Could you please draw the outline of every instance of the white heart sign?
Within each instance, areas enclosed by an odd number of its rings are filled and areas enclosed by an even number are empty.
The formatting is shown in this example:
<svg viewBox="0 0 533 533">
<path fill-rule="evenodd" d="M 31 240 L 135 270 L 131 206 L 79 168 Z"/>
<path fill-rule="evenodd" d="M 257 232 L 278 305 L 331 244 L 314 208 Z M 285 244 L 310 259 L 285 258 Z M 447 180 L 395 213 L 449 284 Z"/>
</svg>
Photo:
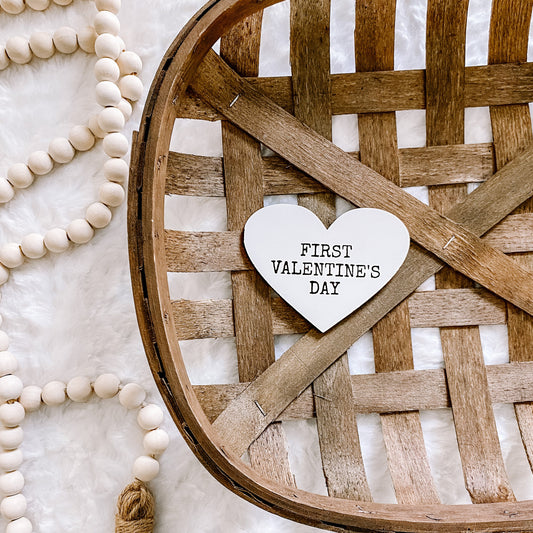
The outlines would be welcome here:
<svg viewBox="0 0 533 533">
<path fill-rule="evenodd" d="M 363 208 L 350 210 L 335 220 L 329 228 L 325 227 L 316 215 L 307 209 L 296 205 L 276 204 L 258 210 L 247 221 L 244 232 L 244 245 L 252 263 L 270 286 L 288 303 L 319 330 L 325 332 L 367 301 L 387 284 L 403 263 L 409 250 L 410 240 L 408 230 L 400 219 L 388 212 L 377 209 Z"/>
</svg>

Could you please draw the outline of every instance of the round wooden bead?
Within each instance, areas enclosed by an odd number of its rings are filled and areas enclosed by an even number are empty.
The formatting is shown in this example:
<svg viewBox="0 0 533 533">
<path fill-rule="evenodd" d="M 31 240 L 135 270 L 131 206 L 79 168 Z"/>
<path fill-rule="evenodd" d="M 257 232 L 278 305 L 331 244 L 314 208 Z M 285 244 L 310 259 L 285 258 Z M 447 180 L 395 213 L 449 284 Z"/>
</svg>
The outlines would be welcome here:
<svg viewBox="0 0 533 533">
<path fill-rule="evenodd" d="M 168 448 L 170 440 L 169 436 L 167 432 L 161 429 L 155 429 L 145 434 L 143 441 L 144 448 L 147 455 L 160 455 Z"/>
<path fill-rule="evenodd" d="M 56 406 L 60 405 L 65 402 L 66 398 L 66 386 L 64 382 L 58 381 L 51 381 L 43 387 L 41 396 L 44 403 L 49 406 Z"/>
<path fill-rule="evenodd" d="M 22 464 L 23 460 L 23 455 L 21 449 L 15 449 L 0 453 L 0 469 L 4 470 L 5 472 L 9 472 L 15 470 Z"/>
<path fill-rule="evenodd" d="M 32 9 L 38 11 L 42 11 L 46 10 L 49 6 L 50 4 L 50 0 L 24 0 L 26 1 L 26 5 Z"/>
<path fill-rule="evenodd" d="M 98 104 L 105 107 L 108 106 L 116 106 L 120 101 L 122 97 L 120 90 L 114 82 L 108 81 L 100 81 L 96 86 L 96 99 Z"/>
<path fill-rule="evenodd" d="M 73 242 L 77 244 L 84 244 L 88 242 L 93 238 L 94 234 L 94 230 L 90 224 L 84 219 L 76 219 L 71 222 L 67 228 L 67 234 L 69 239 Z"/>
<path fill-rule="evenodd" d="M 161 424 L 163 422 L 164 416 L 162 409 L 157 405 L 153 404 L 149 404 L 144 407 L 140 409 L 137 418 L 138 425 L 143 429 L 149 431 L 158 428 Z"/>
<path fill-rule="evenodd" d="M 21 472 L 17 470 L 10 472 L 0 475 L 0 491 L 5 495 L 9 496 L 14 495 L 19 493 L 23 490 L 25 482 L 24 478 Z"/>
<path fill-rule="evenodd" d="M 33 533 L 33 528 L 32 523 L 26 517 L 22 517 L 14 521 L 9 522 L 6 527 L 5 533 Z"/>
<path fill-rule="evenodd" d="M 124 76 L 134 74 L 139 74 L 142 70 L 142 61 L 140 57 L 134 52 L 130 51 L 123 51 L 117 59 L 117 63 L 120 69 L 120 73 Z"/>
<path fill-rule="evenodd" d="M 19 398 L 22 392 L 23 388 L 22 382 L 19 377 L 11 374 L 1 377 L 0 378 L 0 399 L 4 401 L 13 400 Z"/>
<path fill-rule="evenodd" d="M 7 174 L 7 178 L 10 183 L 16 188 L 26 188 L 32 184 L 34 180 L 34 176 L 31 172 L 27 165 L 22 163 L 17 163 L 12 165 L 8 169 Z"/>
<path fill-rule="evenodd" d="M 37 410 L 40 408 L 42 399 L 42 389 L 37 386 L 30 385 L 25 387 L 24 388 L 19 399 L 20 402 L 23 406 L 26 412 L 32 412 Z"/>
<path fill-rule="evenodd" d="M 99 376 L 95 381 L 93 386 L 95 394 L 100 398 L 104 399 L 108 399 L 113 397 L 117 394 L 119 390 L 120 382 L 119 378 L 113 374 L 107 373 Z"/>
<path fill-rule="evenodd" d="M 88 207 L 86 211 L 86 219 L 93 227 L 98 229 L 106 227 L 110 223 L 112 216 L 112 214 L 108 207 L 103 204 L 99 202 L 95 202 Z"/>
<path fill-rule="evenodd" d="M 44 243 L 46 247 L 50 252 L 57 253 L 61 253 L 67 250 L 69 246 L 69 242 L 66 231 L 60 228 L 55 228 L 46 232 L 44 236 Z"/>
<path fill-rule="evenodd" d="M 129 149 L 129 143 L 127 138 L 123 134 L 119 133 L 111 133 L 106 135 L 103 141 L 103 148 L 105 153 L 110 157 L 122 157 L 126 155 Z"/>
<path fill-rule="evenodd" d="M 121 52 L 121 43 L 118 38 L 118 37 L 109 33 L 103 33 L 96 38 L 95 45 L 95 52 L 97 57 L 101 58 L 106 57 L 115 60 L 118 58 Z"/>
<path fill-rule="evenodd" d="M 10 62 L 10 60 L 7 54 L 5 47 L 3 45 L 1 46 L 0 47 L 0 71 L 4 70 L 9 66 Z"/>
<path fill-rule="evenodd" d="M 15 356 L 10 352 L 5 350 L 0 352 L 0 376 L 3 376 L 14 373 L 18 370 L 18 362 Z"/>
<path fill-rule="evenodd" d="M 14 402 L 12 403 L 5 403 L 0 405 L 0 421 L 4 426 L 8 428 L 13 427 L 20 425 L 24 419 L 25 415 L 25 411 L 23 406 L 18 402 Z"/>
<path fill-rule="evenodd" d="M 29 43 L 31 50 L 36 57 L 43 59 L 47 59 L 53 56 L 55 52 L 55 47 L 53 42 L 52 35 L 46 32 L 36 32 L 30 36 Z"/>
<path fill-rule="evenodd" d="M 72 127 L 69 133 L 69 140 L 72 145 L 76 150 L 81 151 L 88 151 L 93 147 L 95 142 L 95 138 L 90 129 L 86 126 L 81 125 L 77 125 Z"/>
<path fill-rule="evenodd" d="M 13 36 L 8 39 L 5 46 L 7 55 L 14 63 L 21 64 L 26 64 L 32 60 L 32 54 L 28 40 L 22 37 L 18 36 Z"/>
<path fill-rule="evenodd" d="M 25 256 L 31 259 L 37 259 L 43 257 L 46 253 L 46 248 L 44 244 L 44 238 L 41 234 L 33 233 L 24 237 L 21 242 L 21 250 Z"/>
<path fill-rule="evenodd" d="M 127 180 L 129 173 L 129 167 L 126 161 L 122 159 L 118 158 L 112 158 L 107 160 L 103 167 L 105 176 L 109 181 L 113 181 L 119 183 L 123 183 Z"/>
<path fill-rule="evenodd" d="M 3 245 L 0 249 L 0 261 L 5 267 L 10 268 L 15 268 L 21 265 L 24 261 L 24 257 L 21 251 L 19 244 L 15 243 L 8 243 Z"/>
<path fill-rule="evenodd" d="M 67 384 L 67 395 L 72 401 L 80 403 L 85 402 L 89 399 L 92 393 L 92 388 L 91 384 L 90 379 L 84 376 L 79 376 L 71 379 Z"/>
<path fill-rule="evenodd" d="M 25 8 L 25 4 L 23 0 L 0 0 L 0 7 L 7 13 L 15 15 L 23 12 Z"/>
<path fill-rule="evenodd" d="M 21 494 L 16 494 L 16 495 L 5 497 L 0 503 L 0 514 L 7 520 L 15 520 L 23 517 L 27 509 L 27 505 L 26 498 Z"/>
<path fill-rule="evenodd" d="M 133 473 L 134 477 L 144 482 L 148 482 L 154 479 L 158 475 L 160 467 L 159 462 L 155 459 L 151 457 L 147 456 L 139 456 L 135 461 L 133 467 Z"/>
<path fill-rule="evenodd" d="M 120 184 L 113 182 L 108 182 L 103 184 L 102 184 L 99 190 L 99 201 L 106 205 L 110 207 L 117 207 L 122 204 L 125 198 L 125 193 L 124 189 Z"/>
<path fill-rule="evenodd" d="M 95 54 L 95 43 L 97 36 L 95 29 L 91 26 L 87 26 L 78 31 L 78 43 L 80 48 L 85 52 L 89 54 Z"/>
<path fill-rule="evenodd" d="M 73 0 L 54 0 L 54 3 L 61 6 L 66 6 L 71 4 Z"/>
<path fill-rule="evenodd" d="M 95 16 L 94 21 L 94 26 L 97 34 L 101 34 L 108 33 L 117 36 L 120 31 L 120 22 L 116 15 L 110 11 L 102 10 Z"/>
<path fill-rule="evenodd" d="M 120 79 L 119 84 L 119 88 L 121 93 L 123 97 L 128 99 L 132 101 L 136 101 L 140 99 L 142 95 L 143 91 L 143 85 L 139 77 L 132 75 L 127 75 Z"/>
<path fill-rule="evenodd" d="M 125 385 L 119 394 L 119 401 L 125 408 L 130 409 L 134 409 L 140 407 L 144 400 L 145 400 L 146 394 L 145 390 L 139 385 L 135 383 L 130 383 Z"/>
<path fill-rule="evenodd" d="M 36 151 L 29 155 L 28 162 L 28 166 L 33 173 L 40 176 L 48 174 L 53 168 L 53 160 L 47 152 L 43 151 Z"/>
<path fill-rule="evenodd" d="M 15 191 L 13 187 L 9 181 L 5 178 L 1 177 L 0 180 L 0 203 L 6 203 L 10 201 L 14 197 Z"/>
<path fill-rule="evenodd" d="M 100 11 L 109 11 L 116 14 L 120 11 L 121 5 L 121 0 L 95 0 L 95 4 L 96 8 Z"/>
<path fill-rule="evenodd" d="M 116 107 L 122 112 L 124 116 L 126 121 L 131 117 L 133 110 L 131 103 L 126 100 L 126 99 L 122 98 L 118 105 Z"/>
<path fill-rule="evenodd" d="M 98 123 L 98 115 L 92 115 L 89 119 L 88 123 L 88 127 L 94 137 L 102 139 L 104 138 L 106 134 L 100 127 Z"/>
<path fill-rule="evenodd" d="M 53 35 L 53 42 L 56 49 L 60 52 L 64 54 L 70 54 L 76 51 L 78 47 L 77 35 L 75 29 L 65 26 L 63 26 L 56 30 Z"/>
<path fill-rule="evenodd" d="M 95 77 L 98 82 L 102 81 L 106 81 L 115 82 L 119 79 L 120 75 L 120 70 L 116 62 L 112 59 L 105 57 L 98 60 L 95 65 L 94 70 Z"/>
<path fill-rule="evenodd" d="M 98 119 L 100 128 L 107 133 L 115 132 L 119 132 L 124 128 L 125 122 L 125 118 L 122 112 L 116 107 L 105 107 L 99 114 Z"/>
<path fill-rule="evenodd" d="M 0 330 L 0 351 L 6 351 L 9 347 L 9 337 L 5 331 Z"/>
<path fill-rule="evenodd" d="M 16 426 L 12 428 L 4 428 L 0 429 L 0 445 L 3 449 L 8 450 L 13 450 L 19 447 L 23 441 L 24 433 L 20 426 Z"/>
<path fill-rule="evenodd" d="M 70 162 L 74 158 L 75 150 L 72 145 L 67 138 L 59 137 L 52 140 L 49 146 L 48 151 L 53 160 L 58 163 L 63 164 Z"/>
</svg>

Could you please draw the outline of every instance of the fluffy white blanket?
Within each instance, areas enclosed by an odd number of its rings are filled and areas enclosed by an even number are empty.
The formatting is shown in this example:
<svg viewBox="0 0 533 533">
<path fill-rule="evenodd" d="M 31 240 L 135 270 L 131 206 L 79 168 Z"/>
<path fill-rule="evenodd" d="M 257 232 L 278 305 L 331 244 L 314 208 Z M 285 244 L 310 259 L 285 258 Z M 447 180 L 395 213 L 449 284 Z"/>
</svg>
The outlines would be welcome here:
<svg viewBox="0 0 533 533">
<path fill-rule="evenodd" d="M 108 229 L 99 231 L 93 241 L 59 256 L 51 254 L 17 269 L 2 290 L 0 310 L 25 383 L 41 385 L 53 379 L 67 380 L 78 375 L 95 376 L 104 372 L 116 372 L 124 382 L 137 381 L 149 389 L 151 400 L 162 404 L 148 368 L 138 332 L 130 288 L 126 234 L 126 208 L 120 207 Z M 47 408 L 26 417 L 24 449 L 28 515 L 41 533 L 112 531 L 116 496 L 131 478 L 131 463 L 142 451 L 142 437 L 133 413 L 127 413 L 115 399 Z M 25 161 L 31 150 L 46 149 L 51 138 L 67 135 L 69 128 L 97 110 L 92 73 L 95 58 L 79 51 L 69 57 L 59 55 L 47 61 L 36 60 L 24 67 L 12 66 L 0 75 L 0 165 L 3 174 L 11 163 Z M 262 511 L 224 489 L 199 464 L 167 417 L 165 427 L 171 434 L 171 446 L 161 461 L 161 475 L 151 484 L 157 499 L 157 532 L 232 533 L 302 532 L 313 530 Z M 100 146 L 20 192 L 10 204 L 0 208 L 0 242 L 18 242 L 29 232 L 42 232 L 83 215 L 85 207 L 95 198 L 105 157 Z M 144 60 L 145 95 L 163 53 L 186 21 L 200 8 L 203 0 L 127 0 L 120 11 L 123 38 Z M 449 412 L 422 412 L 427 450 L 443 502 L 468 503 Z M 2 43 L 11 35 L 54 29 L 65 24 L 79 28 L 91 22 L 95 7 L 90 0 L 76 0 L 67 8 L 55 6 L 41 14 L 28 10 L 16 17 L 1 13 Z M 193 382 L 219 382 L 237 379 L 233 344 L 226 340 L 182 343 Z M 398 0 L 396 68 L 424 68 L 425 8 L 424 0 Z M 291 460 L 300 487 L 324 493 L 318 458 L 318 448 L 312 421 L 285 423 L 291 449 Z M 512 407 L 497 405 L 495 411 L 507 467 L 517 498 L 533 497 L 533 480 L 522 447 Z M 359 420 L 363 454 L 376 500 L 395 502 L 384 454 L 378 416 L 361 416 Z M 265 14 L 261 75 L 288 74 L 288 5 L 270 7 Z M 220 200 L 184 201 L 170 200 L 166 216 L 168 228 L 223 229 L 225 219 Z M 332 71 L 348 72 L 353 70 L 354 0 L 334 0 L 332 27 Z M 219 125 L 196 126 L 186 122 L 177 128 L 173 146 L 185 152 L 221 156 Z M 490 0 L 472 0 L 467 45 L 467 64 L 486 64 Z M 173 297 L 229 297 L 228 278 L 214 275 L 171 276 Z M 416 368 L 442 367 L 443 362 L 437 330 L 414 330 L 413 335 Z M 398 112 L 400 147 L 424 145 L 424 112 Z M 496 363 L 508 360 L 505 327 L 482 327 L 481 331 L 487 362 Z M 487 109 L 467 109 L 466 142 L 485 142 L 491 139 Z M 358 149 L 356 117 L 336 117 L 334 139 L 343 149 Z M 352 372 L 372 372 L 371 338 L 366 334 L 349 353 Z M 142 111 L 138 105 L 126 131 L 129 135 L 137 125 Z M 281 353 L 294 338 L 280 338 L 277 348 Z M 427 197 L 424 189 L 412 191 L 421 198 Z M 204 365 L 215 352 L 216 364 Z"/>
</svg>

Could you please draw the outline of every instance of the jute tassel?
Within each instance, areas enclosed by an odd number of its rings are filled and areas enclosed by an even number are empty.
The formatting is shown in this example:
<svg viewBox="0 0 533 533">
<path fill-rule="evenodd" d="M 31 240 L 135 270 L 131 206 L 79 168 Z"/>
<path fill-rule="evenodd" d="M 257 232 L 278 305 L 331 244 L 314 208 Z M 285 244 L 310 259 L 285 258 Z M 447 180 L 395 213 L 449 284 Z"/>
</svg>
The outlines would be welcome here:
<svg viewBox="0 0 533 533">
<path fill-rule="evenodd" d="M 124 489 L 118 499 L 117 508 L 117 513 L 115 519 L 115 533 L 153 533 L 155 504 L 153 496 L 145 484 L 145 483 L 136 479 L 136 480 Z"/>
</svg>

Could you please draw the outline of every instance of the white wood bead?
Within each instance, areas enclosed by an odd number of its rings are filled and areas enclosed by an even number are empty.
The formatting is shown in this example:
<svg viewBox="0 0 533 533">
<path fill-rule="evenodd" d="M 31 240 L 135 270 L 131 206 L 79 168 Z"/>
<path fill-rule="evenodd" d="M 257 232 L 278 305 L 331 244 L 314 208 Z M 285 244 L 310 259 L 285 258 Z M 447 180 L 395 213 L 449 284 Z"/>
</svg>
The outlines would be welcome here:
<svg viewBox="0 0 533 533">
<path fill-rule="evenodd" d="M 144 407 L 140 409 L 137 418 L 138 425 L 143 429 L 148 431 L 153 430 L 159 427 L 163 421 L 164 417 L 163 411 L 158 405 L 154 404 L 149 404 Z"/>
<path fill-rule="evenodd" d="M 0 376 L 4 376 L 6 375 L 15 373 L 18 369 L 18 362 L 15 356 L 10 352 L 5 350 L 0 352 Z"/>
<path fill-rule="evenodd" d="M 52 140 L 49 145 L 48 152 L 54 161 L 60 164 L 64 164 L 69 162 L 73 159 L 75 154 L 75 150 L 67 138 L 59 137 Z"/>
<path fill-rule="evenodd" d="M 88 207 L 86 211 L 86 219 L 94 228 L 99 229 L 106 227 L 110 222 L 112 218 L 112 214 L 108 207 L 103 204 L 99 202 L 95 202 Z"/>
<path fill-rule="evenodd" d="M 0 179 L 0 203 L 6 203 L 10 201 L 14 197 L 15 191 L 13 187 L 6 178 L 2 177 Z"/>
<path fill-rule="evenodd" d="M 128 121 L 132 114 L 133 110 L 132 106 L 130 102 L 123 98 L 122 98 L 118 105 L 116 106 L 119 110 L 120 109 L 124 116 L 126 121 Z"/>
<path fill-rule="evenodd" d="M 102 184 L 99 190 L 99 201 L 106 205 L 110 207 L 117 207 L 122 204 L 125 198 L 125 193 L 124 189 L 120 184 L 113 182 L 108 182 L 103 184 Z"/>
<path fill-rule="evenodd" d="M 155 429 L 145 434 L 143 441 L 144 448 L 147 455 L 159 455 L 163 453 L 169 446 L 170 440 L 168 433 L 162 429 Z"/>
<path fill-rule="evenodd" d="M 159 462 L 155 459 L 151 457 L 147 456 L 139 456 L 135 461 L 133 467 L 133 473 L 134 477 L 144 482 L 148 482 L 154 479 L 159 473 L 160 467 Z"/>
<path fill-rule="evenodd" d="M 16 188 L 26 188 L 32 184 L 34 180 L 34 176 L 31 172 L 27 165 L 22 163 L 17 163 L 12 165 L 8 169 L 7 174 L 7 178 L 10 183 Z"/>
<path fill-rule="evenodd" d="M 15 470 L 22 464 L 23 460 L 23 455 L 21 449 L 14 449 L 16 450 L 11 450 L 0 453 L 0 469 L 8 472 Z"/>
<path fill-rule="evenodd" d="M 139 385 L 135 383 L 127 383 L 119 393 L 119 401 L 125 408 L 130 409 L 135 409 L 141 406 L 146 397 L 146 393 L 144 389 Z"/>
<path fill-rule="evenodd" d="M 121 52 L 121 43 L 118 37 L 109 33 L 103 33 L 96 38 L 95 45 L 95 52 L 98 58 L 102 58 L 106 57 L 115 60 L 118 58 Z"/>
<path fill-rule="evenodd" d="M 95 43 L 97 36 L 95 29 L 91 26 L 87 26 L 78 31 L 78 43 L 80 48 L 85 52 L 89 54 L 95 54 Z"/>
<path fill-rule="evenodd" d="M 25 4 L 23 0 L 0 0 L 0 7 L 7 13 L 15 15 L 23 12 L 25 8 Z"/>
<path fill-rule="evenodd" d="M 103 168 L 105 177 L 110 181 L 113 181 L 119 183 L 123 183 L 127 180 L 129 173 L 129 167 L 126 161 L 122 159 L 118 158 L 111 158 L 106 161 Z"/>
<path fill-rule="evenodd" d="M 64 54 L 70 54 L 76 51 L 78 47 L 77 35 L 75 29 L 65 26 L 63 26 L 56 30 L 53 35 L 53 42 L 55 46 L 58 51 Z"/>
<path fill-rule="evenodd" d="M 16 494 L 16 495 L 5 497 L 0 503 L 0 514 L 7 520 L 15 520 L 23 517 L 27 509 L 27 505 L 26 498 L 21 494 Z"/>
<path fill-rule="evenodd" d="M 108 33 L 117 36 L 120 32 L 120 22 L 116 15 L 110 11 L 102 10 L 95 16 L 94 21 L 94 26 L 97 34 L 101 34 Z"/>
<path fill-rule="evenodd" d="M 18 402 L 14 402 L 12 403 L 5 403 L 0 405 L 0 421 L 4 426 L 9 428 L 14 427 L 19 425 L 23 422 L 25 415 L 25 411 L 23 406 Z"/>
<path fill-rule="evenodd" d="M 77 244 L 84 244 L 90 241 L 93 237 L 95 232 L 91 225 L 84 219 L 76 219 L 71 222 L 67 228 L 67 234 L 69 239 L 73 242 Z"/>
<path fill-rule="evenodd" d="M 50 0 L 26 0 L 26 5 L 32 9 L 36 11 L 43 11 L 47 9 L 50 5 Z"/>
<path fill-rule="evenodd" d="M 8 39 L 5 46 L 8 57 L 15 63 L 20 64 L 26 64 L 30 62 L 32 58 L 32 54 L 28 40 L 22 37 L 18 36 L 13 36 Z"/>
<path fill-rule="evenodd" d="M 105 57 L 98 60 L 95 65 L 94 70 L 95 77 L 98 82 L 103 81 L 108 81 L 115 82 L 119 80 L 120 74 L 120 70 L 115 60 Z"/>
<path fill-rule="evenodd" d="M 5 267 L 10 268 L 15 268 L 21 265 L 24 261 L 24 257 L 20 249 L 19 244 L 15 243 L 8 243 L 3 245 L 0 249 L 0 261 Z"/>
<path fill-rule="evenodd" d="M 87 126 L 81 125 L 77 125 L 72 127 L 69 133 L 69 140 L 72 145 L 76 150 L 81 151 L 88 151 L 94 146 L 95 142 L 95 137 L 91 131 Z"/>
<path fill-rule="evenodd" d="M 32 523 L 26 517 L 22 517 L 14 521 L 9 522 L 6 527 L 5 533 L 33 533 L 33 528 Z"/>
<path fill-rule="evenodd" d="M 90 379 L 84 376 L 79 376 L 71 379 L 67 384 L 67 395 L 72 401 L 80 403 L 85 402 L 89 399 L 92 393 L 92 388 L 91 384 Z"/>
<path fill-rule="evenodd" d="M 44 403 L 49 406 L 58 406 L 66 401 L 66 384 L 60 381 L 51 381 L 43 387 L 41 396 Z"/>
<path fill-rule="evenodd" d="M 121 0 L 95 0 L 95 4 L 96 8 L 100 11 L 109 11 L 116 14 L 120 11 L 121 5 Z"/>
<path fill-rule="evenodd" d="M 92 115 L 89 119 L 88 123 L 88 127 L 93 135 L 97 138 L 102 139 L 104 138 L 106 134 L 100 127 L 98 123 L 98 115 Z"/>
<path fill-rule="evenodd" d="M 11 374 L 1 377 L 0 378 L 0 398 L 2 401 L 15 400 L 19 398 L 22 392 L 23 388 L 22 382 L 19 377 Z"/>
<path fill-rule="evenodd" d="M 66 231 L 61 228 L 55 228 L 46 232 L 44 236 L 44 243 L 46 247 L 50 252 L 57 253 L 61 253 L 67 250 L 69 246 L 69 242 Z"/>
<path fill-rule="evenodd" d="M 21 242 L 21 250 L 25 256 L 31 259 L 37 259 L 43 257 L 46 253 L 46 248 L 44 244 L 44 238 L 41 234 L 33 233 L 24 237 Z"/>
<path fill-rule="evenodd" d="M 51 172 L 53 168 L 53 160 L 47 152 L 43 151 L 36 151 L 29 155 L 28 162 L 28 166 L 33 173 L 39 176 L 45 175 Z"/>
<path fill-rule="evenodd" d="M 120 90 L 116 84 L 110 81 L 102 81 L 96 84 L 96 99 L 98 104 L 105 107 L 108 106 L 115 106 L 120 103 L 121 98 L 122 98 Z"/>
<path fill-rule="evenodd" d="M 120 79 L 119 84 L 119 88 L 123 97 L 128 99 L 132 101 L 136 101 L 140 99 L 143 93 L 143 86 L 142 82 L 138 76 L 132 75 L 127 75 Z"/>
<path fill-rule="evenodd" d="M 46 32 L 36 32 L 30 36 L 29 42 L 31 50 L 36 57 L 43 59 L 47 59 L 53 56 L 56 50 L 53 42 L 52 35 Z"/>
<path fill-rule="evenodd" d="M 42 389 L 37 386 L 32 385 L 24 387 L 19 400 L 23 406 L 26 412 L 33 412 L 39 409 L 41 405 L 42 399 Z"/>
<path fill-rule="evenodd" d="M 2 44 L 0 47 L 0 71 L 4 70 L 9 66 L 10 62 L 10 60 L 7 54 L 5 47 Z"/>
<path fill-rule="evenodd" d="M 129 149 L 129 143 L 127 138 L 123 134 L 119 133 L 110 133 L 105 136 L 103 140 L 103 148 L 105 153 L 110 157 L 122 157 L 126 155 Z"/>
<path fill-rule="evenodd" d="M 117 63 L 120 69 L 120 72 L 123 76 L 133 74 L 139 74 L 142 70 L 142 61 L 140 57 L 134 52 L 125 50 L 127 51 L 122 52 L 118 58 Z"/>
<path fill-rule="evenodd" d="M 100 398 L 104 399 L 108 399 L 113 397 L 117 394 L 119 390 L 120 382 L 119 378 L 113 374 L 107 373 L 99 376 L 95 381 L 93 386 L 95 394 Z"/>
<path fill-rule="evenodd" d="M 124 128 L 125 124 L 125 118 L 122 112 L 116 107 L 105 107 L 99 114 L 98 119 L 100 128 L 107 133 L 116 132 L 120 132 Z"/>
<path fill-rule="evenodd" d="M 71 4 L 73 0 L 54 0 L 54 3 L 61 6 L 66 6 Z"/>
<path fill-rule="evenodd" d="M 0 475 L 0 490 L 4 495 L 9 496 L 14 495 L 19 493 L 23 490 L 25 482 L 24 478 L 21 472 L 17 470 L 10 472 Z"/>
<path fill-rule="evenodd" d="M 16 426 L 12 428 L 0 428 L 0 445 L 3 449 L 8 450 L 13 450 L 17 448 L 23 443 L 24 434 L 23 430 L 20 426 Z"/>
<path fill-rule="evenodd" d="M 8 350 L 10 341 L 9 337 L 5 331 L 1 330 L 0 331 L 0 351 L 4 351 Z"/>
</svg>

